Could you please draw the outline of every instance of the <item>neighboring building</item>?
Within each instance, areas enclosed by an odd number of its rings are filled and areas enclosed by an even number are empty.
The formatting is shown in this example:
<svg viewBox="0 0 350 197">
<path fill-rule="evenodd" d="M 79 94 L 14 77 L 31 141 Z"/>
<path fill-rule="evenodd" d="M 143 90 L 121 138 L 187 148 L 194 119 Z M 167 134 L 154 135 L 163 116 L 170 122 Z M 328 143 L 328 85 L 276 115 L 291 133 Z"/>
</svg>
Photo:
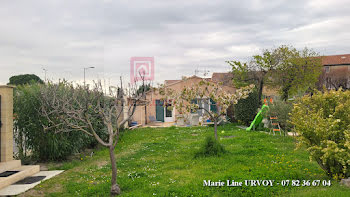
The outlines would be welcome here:
<svg viewBox="0 0 350 197">
<path fill-rule="evenodd" d="M 229 86 L 233 86 L 233 74 L 231 72 L 228 72 L 224 73 L 213 73 L 212 76 L 211 80 L 214 82 L 219 82 L 223 84 L 224 85 Z"/>
<path fill-rule="evenodd" d="M 341 87 L 344 89 L 350 89 L 350 54 L 343 54 L 345 55 L 340 55 L 322 56 L 322 64 L 323 66 L 322 73 L 319 78 L 317 85 L 318 89 L 322 89 L 324 85 L 328 89 L 337 89 Z M 213 73 L 212 80 L 214 81 L 221 82 L 225 85 L 232 85 L 233 73 Z M 266 86 L 264 86 L 263 95 L 268 96 L 274 96 L 278 95 L 278 90 L 269 88 Z"/>
<path fill-rule="evenodd" d="M 319 79 L 319 81 L 317 85 L 320 90 L 324 85 L 327 89 L 337 89 L 341 87 L 344 89 L 350 89 L 350 54 L 343 54 L 345 55 L 341 55 L 323 56 L 322 59 L 323 71 Z"/>
</svg>

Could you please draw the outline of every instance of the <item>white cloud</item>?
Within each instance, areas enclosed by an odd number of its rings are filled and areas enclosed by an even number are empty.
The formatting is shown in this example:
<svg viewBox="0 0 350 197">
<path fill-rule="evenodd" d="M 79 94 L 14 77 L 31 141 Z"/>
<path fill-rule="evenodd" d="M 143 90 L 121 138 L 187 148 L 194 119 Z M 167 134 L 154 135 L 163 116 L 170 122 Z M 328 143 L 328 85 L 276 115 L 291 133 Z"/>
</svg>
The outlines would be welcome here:
<svg viewBox="0 0 350 197">
<path fill-rule="evenodd" d="M 248 60 L 252 55 L 260 53 L 262 49 L 275 47 L 281 44 L 289 44 L 301 48 L 306 46 L 314 48 L 323 54 L 338 54 L 350 53 L 350 4 L 345 0 L 307 0 L 284 1 L 280 0 L 264 1 L 260 0 L 236 1 L 227 0 L 211 1 L 165 1 L 161 0 L 139 1 L 75 1 L 64 2 L 56 0 L 44 1 L 19 1 L 15 0 L 3 2 L 0 8 L 0 28 L 0 84 L 8 83 L 8 78 L 13 75 L 27 73 L 34 73 L 44 78 L 43 66 L 48 70 L 47 77 L 57 80 L 64 77 L 70 80 L 82 81 L 82 67 L 87 66 L 96 66 L 87 75 L 88 80 L 100 78 L 105 78 L 117 83 L 119 74 L 129 79 L 129 59 L 133 56 L 153 56 L 156 60 L 156 80 L 160 82 L 165 79 L 174 79 L 179 78 L 183 75 L 192 75 L 197 68 L 207 68 L 213 71 L 224 71 L 230 69 L 224 60 Z"/>
</svg>

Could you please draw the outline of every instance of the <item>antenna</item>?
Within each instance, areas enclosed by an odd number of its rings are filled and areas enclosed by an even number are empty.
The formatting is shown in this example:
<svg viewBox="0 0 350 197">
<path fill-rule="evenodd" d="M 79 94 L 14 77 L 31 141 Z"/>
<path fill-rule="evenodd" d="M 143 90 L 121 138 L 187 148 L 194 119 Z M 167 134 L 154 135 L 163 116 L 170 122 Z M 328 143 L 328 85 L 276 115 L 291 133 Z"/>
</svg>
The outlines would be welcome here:
<svg viewBox="0 0 350 197">
<path fill-rule="evenodd" d="M 201 74 L 202 72 L 203 76 L 207 76 L 208 75 L 210 71 L 206 69 L 203 70 L 195 69 L 195 73 L 196 77 L 200 72 Z"/>
<path fill-rule="evenodd" d="M 210 71 L 206 69 L 204 70 L 204 74 L 202 75 L 207 76 L 208 75 Z"/>
</svg>

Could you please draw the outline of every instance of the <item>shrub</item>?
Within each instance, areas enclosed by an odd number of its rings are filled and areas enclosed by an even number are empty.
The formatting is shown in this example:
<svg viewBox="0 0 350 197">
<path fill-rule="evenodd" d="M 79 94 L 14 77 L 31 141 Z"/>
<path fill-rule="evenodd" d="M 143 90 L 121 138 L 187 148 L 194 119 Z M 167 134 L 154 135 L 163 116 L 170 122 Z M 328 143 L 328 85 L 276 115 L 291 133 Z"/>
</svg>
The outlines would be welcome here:
<svg viewBox="0 0 350 197">
<path fill-rule="evenodd" d="M 327 174 L 335 179 L 338 179 L 350 176 L 350 91 L 343 92 L 342 90 L 335 91 L 333 90 L 325 93 L 317 92 L 312 96 L 305 96 L 296 104 L 295 104 L 291 114 L 291 121 L 295 127 L 295 131 L 299 134 L 299 145 L 305 145 L 310 153 L 311 158 L 315 159 L 320 166 Z"/>
<path fill-rule="evenodd" d="M 234 107 L 234 115 L 236 120 L 246 125 L 249 125 L 252 120 L 253 120 L 257 113 L 257 109 L 258 109 L 260 103 L 259 102 L 258 95 L 257 91 L 254 91 L 250 93 L 248 97 L 244 99 L 240 99 L 236 105 Z"/>
<path fill-rule="evenodd" d="M 18 155 L 19 159 L 24 160 L 28 160 L 27 152 L 31 152 L 30 157 L 34 160 L 46 161 L 47 160 L 63 160 L 74 153 L 76 153 L 88 147 L 93 147 L 98 144 L 93 137 L 88 136 L 81 132 L 68 130 L 65 132 L 57 133 L 54 127 L 45 131 L 43 125 L 50 127 L 53 122 L 60 121 L 61 117 L 56 117 L 50 114 L 48 118 L 41 113 L 41 106 L 43 105 L 42 97 L 40 89 L 45 88 L 51 88 L 50 84 L 46 85 L 34 84 L 30 85 L 23 85 L 15 87 L 14 96 L 14 137 L 19 150 Z M 105 132 L 101 122 L 96 119 L 93 123 L 98 133 Z M 68 86 L 62 85 L 60 96 L 68 96 L 65 90 Z"/>
<path fill-rule="evenodd" d="M 292 125 L 289 121 L 290 117 L 289 113 L 292 111 L 293 107 L 292 103 L 280 100 L 275 100 L 272 105 L 270 103 L 269 108 L 269 109 L 267 113 L 268 116 L 276 116 L 278 117 L 278 121 L 282 130 L 286 131 L 290 131 L 292 129 Z"/>
<path fill-rule="evenodd" d="M 237 121 L 234 116 L 234 105 L 230 105 L 227 110 L 227 115 L 226 116 L 228 120 L 232 123 L 238 122 Z"/>
<path fill-rule="evenodd" d="M 217 140 L 213 137 L 212 136 L 208 136 L 205 141 L 205 142 L 201 148 L 195 155 L 195 157 L 201 157 L 215 156 L 219 156 L 225 153 L 226 152 L 223 146 L 223 145 L 220 144 L 218 140 Z"/>
<path fill-rule="evenodd" d="M 37 75 L 31 74 L 25 74 L 23 75 L 18 75 L 10 77 L 8 85 L 22 85 L 35 83 L 39 83 L 43 84 L 44 82 Z"/>
</svg>

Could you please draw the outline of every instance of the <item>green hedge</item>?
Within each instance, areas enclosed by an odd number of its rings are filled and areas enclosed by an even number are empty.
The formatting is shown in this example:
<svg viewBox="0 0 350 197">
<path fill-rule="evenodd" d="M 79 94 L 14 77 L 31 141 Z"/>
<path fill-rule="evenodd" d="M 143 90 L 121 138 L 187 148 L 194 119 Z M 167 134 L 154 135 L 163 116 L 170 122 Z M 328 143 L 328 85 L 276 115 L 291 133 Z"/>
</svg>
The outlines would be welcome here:
<svg viewBox="0 0 350 197">
<path fill-rule="evenodd" d="M 79 131 L 75 131 L 57 132 L 53 129 L 44 131 L 43 125 L 50 126 L 48 119 L 43 116 L 41 112 L 41 103 L 40 88 L 51 88 L 50 85 L 34 84 L 26 85 L 17 86 L 14 91 L 14 137 L 19 150 L 18 155 L 20 159 L 25 160 L 29 157 L 33 160 L 39 161 L 56 160 L 63 160 L 74 153 L 76 153 L 88 147 L 93 147 L 97 145 L 97 141 L 92 137 L 85 134 Z M 98 129 L 97 130 L 100 134 L 105 132 L 104 127 L 100 120 L 96 119 L 93 123 Z M 64 90 L 67 86 L 63 85 L 59 96 L 66 94 Z M 61 121 L 59 117 L 55 117 L 49 116 L 52 121 Z"/>
<path fill-rule="evenodd" d="M 237 121 L 242 123 L 248 126 L 250 123 L 254 118 L 257 113 L 257 109 L 258 109 L 260 103 L 258 98 L 258 94 L 257 91 L 254 91 L 250 93 L 248 97 L 244 99 L 240 99 L 236 105 L 234 107 L 234 116 Z"/>
</svg>

